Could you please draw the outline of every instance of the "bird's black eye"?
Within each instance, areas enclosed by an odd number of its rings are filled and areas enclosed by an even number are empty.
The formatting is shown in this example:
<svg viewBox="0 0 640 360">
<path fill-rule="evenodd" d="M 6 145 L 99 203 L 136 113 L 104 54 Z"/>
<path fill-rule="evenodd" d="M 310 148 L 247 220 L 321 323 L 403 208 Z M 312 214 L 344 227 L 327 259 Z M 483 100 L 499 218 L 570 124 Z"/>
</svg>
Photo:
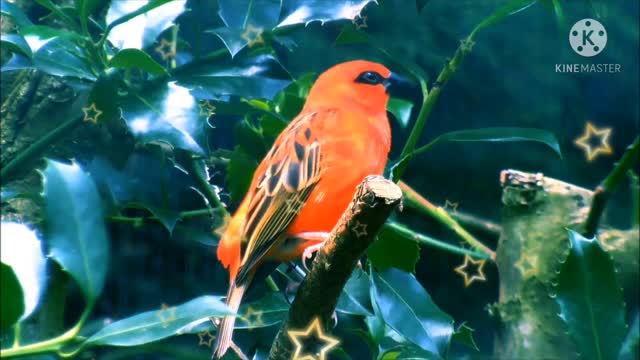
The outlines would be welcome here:
<svg viewBox="0 0 640 360">
<path fill-rule="evenodd" d="M 355 82 L 358 83 L 363 83 L 373 85 L 383 84 L 384 79 L 379 73 L 372 71 L 367 71 L 362 73 L 356 78 Z"/>
</svg>

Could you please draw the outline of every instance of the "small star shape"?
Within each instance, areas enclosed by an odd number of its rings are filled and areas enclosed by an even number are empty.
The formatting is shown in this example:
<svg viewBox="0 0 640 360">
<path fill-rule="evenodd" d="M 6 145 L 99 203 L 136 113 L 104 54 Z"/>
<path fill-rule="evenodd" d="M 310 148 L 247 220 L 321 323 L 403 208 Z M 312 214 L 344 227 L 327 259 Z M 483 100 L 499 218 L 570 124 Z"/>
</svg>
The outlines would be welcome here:
<svg viewBox="0 0 640 360">
<path fill-rule="evenodd" d="M 198 104 L 199 108 L 199 115 L 202 116 L 206 116 L 207 118 L 215 114 L 216 107 L 208 100 L 204 100 L 206 101 L 203 101 Z"/>
<path fill-rule="evenodd" d="M 199 341 L 198 345 L 201 346 L 206 346 L 210 348 L 211 348 L 212 344 L 212 343 L 215 338 L 210 332 L 209 330 L 204 330 L 206 331 L 199 332 L 197 335 L 199 339 Z"/>
<path fill-rule="evenodd" d="M 241 37 L 246 40 L 249 47 L 252 47 L 257 44 L 263 44 L 264 40 L 262 36 L 263 28 L 261 27 L 255 27 L 250 23 L 246 28 Z"/>
<path fill-rule="evenodd" d="M 299 200 L 299 198 L 294 196 L 290 198 L 285 201 L 286 207 L 287 210 L 291 212 L 297 212 L 301 209 L 304 204 L 303 202 Z"/>
<path fill-rule="evenodd" d="M 523 252 L 522 252 L 519 259 L 514 263 L 514 267 L 516 267 L 520 272 L 523 278 L 527 278 L 530 277 L 538 272 L 538 256 L 530 256 Z"/>
<path fill-rule="evenodd" d="M 166 60 L 170 58 L 175 58 L 176 54 L 173 44 L 169 41 L 164 38 L 162 38 L 160 43 L 155 49 L 156 52 L 160 55 L 163 60 Z"/>
<path fill-rule="evenodd" d="M 163 303 L 160 310 L 155 314 L 159 318 L 163 325 L 163 327 L 167 327 L 170 321 L 176 320 L 175 309 L 175 307 L 169 307 L 167 304 Z"/>
<path fill-rule="evenodd" d="M 315 317 L 306 329 L 298 331 L 290 330 L 287 331 L 288 336 L 295 345 L 295 349 L 292 360 L 326 360 L 326 356 L 329 351 L 340 344 L 340 340 L 324 334 L 321 326 L 319 317 Z M 314 337 L 325 344 L 320 350 L 318 354 L 302 354 L 303 348 L 303 340 L 312 337 L 312 332 Z"/>
<path fill-rule="evenodd" d="M 356 235 L 359 238 L 367 235 L 368 234 L 367 229 L 367 224 L 360 223 L 359 221 L 356 221 L 356 223 L 353 228 L 352 230 Z"/>
<path fill-rule="evenodd" d="M 257 310 L 250 306 L 249 305 L 245 314 L 242 318 L 242 319 L 248 326 L 253 327 L 260 327 L 264 325 L 264 321 L 262 317 L 263 313 L 263 311 Z"/>
<path fill-rule="evenodd" d="M 95 124 L 97 124 L 100 116 L 103 112 L 98 109 L 97 108 L 95 102 L 90 104 L 90 106 L 82 108 L 84 115 L 83 121 L 87 122 L 91 122 Z"/>
<path fill-rule="evenodd" d="M 594 126 L 591 122 L 587 122 L 584 134 L 575 140 L 576 145 L 584 149 L 588 161 L 593 161 L 599 154 L 608 155 L 614 153 L 609 143 L 609 139 L 612 129 L 610 128 L 603 128 L 599 129 Z M 591 139 L 595 136 L 599 138 L 599 144 L 594 148 L 591 143 Z"/>
<path fill-rule="evenodd" d="M 363 28 L 367 28 L 368 27 L 367 20 L 367 15 L 363 16 L 359 14 L 352 19 L 352 22 L 355 26 L 357 31 Z"/>
<path fill-rule="evenodd" d="M 459 205 L 459 203 L 457 202 L 452 202 L 447 199 L 446 201 L 445 199 L 445 204 L 443 208 L 446 211 L 451 212 L 455 214 L 457 214 L 457 209 Z"/>
<path fill-rule="evenodd" d="M 470 286 L 475 280 L 482 281 L 487 281 L 483 270 L 486 260 L 482 259 L 480 260 L 476 260 L 472 259 L 469 255 L 465 255 L 464 263 L 454 269 L 455 272 L 463 276 L 464 280 L 465 287 Z M 467 272 L 467 267 L 470 265 L 468 264 L 477 265 L 477 272 L 470 276 Z"/>
</svg>

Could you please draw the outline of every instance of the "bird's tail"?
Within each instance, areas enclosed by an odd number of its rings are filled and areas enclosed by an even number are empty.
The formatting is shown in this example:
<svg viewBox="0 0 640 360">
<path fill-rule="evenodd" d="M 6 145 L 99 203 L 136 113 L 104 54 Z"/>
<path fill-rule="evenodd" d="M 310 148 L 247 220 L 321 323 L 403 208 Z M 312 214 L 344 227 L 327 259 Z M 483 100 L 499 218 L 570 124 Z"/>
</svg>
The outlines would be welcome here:
<svg viewBox="0 0 640 360">
<path fill-rule="evenodd" d="M 219 326 L 213 353 L 214 358 L 220 359 L 227 351 L 231 344 L 236 317 L 237 316 L 232 315 L 230 316 L 225 316 L 222 320 Z M 231 285 L 227 295 L 227 299 L 226 301 L 228 306 L 232 311 L 237 313 L 247 285 L 246 284 L 238 286 L 234 284 Z"/>
</svg>

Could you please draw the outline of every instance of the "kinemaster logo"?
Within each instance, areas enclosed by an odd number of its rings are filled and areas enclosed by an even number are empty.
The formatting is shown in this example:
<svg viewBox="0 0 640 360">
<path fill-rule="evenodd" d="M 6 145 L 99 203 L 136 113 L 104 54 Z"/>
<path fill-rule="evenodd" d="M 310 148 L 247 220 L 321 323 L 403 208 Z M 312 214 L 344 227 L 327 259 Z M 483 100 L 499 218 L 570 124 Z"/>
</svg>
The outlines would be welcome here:
<svg viewBox="0 0 640 360">
<path fill-rule="evenodd" d="M 587 18 L 577 21 L 570 30 L 568 38 L 569 44 L 575 53 L 581 57 L 588 58 L 596 57 L 603 52 L 607 44 L 608 38 L 608 34 L 604 25 L 600 22 L 593 19 Z M 615 63 L 604 63 L 586 62 L 584 63 L 575 63 L 555 64 L 555 73 L 621 73 L 621 64 Z"/>
</svg>

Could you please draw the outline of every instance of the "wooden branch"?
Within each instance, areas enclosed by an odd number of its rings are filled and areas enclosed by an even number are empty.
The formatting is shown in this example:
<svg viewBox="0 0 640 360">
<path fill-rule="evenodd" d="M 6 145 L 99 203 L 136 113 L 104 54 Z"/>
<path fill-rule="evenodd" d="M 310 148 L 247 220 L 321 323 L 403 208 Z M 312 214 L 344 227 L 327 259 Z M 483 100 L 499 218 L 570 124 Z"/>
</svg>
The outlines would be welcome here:
<svg viewBox="0 0 640 360">
<path fill-rule="evenodd" d="M 577 349 L 567 333 L 564 324 L 558 315 L 560 310 L 552 295 L 553 284 L 570 245 L 567 229 L 583 232 L 594 196 L 594 192 L 557 179 L 547 177 L 540 173 L 527 173 L 514 170 L 505 170 L 501 174 L 503 212 L 502 221 L 502 231 L 497 251 L 497 263 L 500 279 L 499 302 L 491 305 L 490 311 L 501 323 L 494 342 L 494 359 L 571 359 L 576 357 Z M 625 290 L 637 291 L 638 285 L 638 230 L 618 230 L 605 227 L 599 230 L 597 239 L 612 257 L 617 269 L 616 277 Z"/>
<path fill-rule="evenodd" d="M 291 359 L 294 348 L 287 331 L 305 329 L 314 319 L 319 318 L 322 328 L 331 318 L 343 288 L 361 256 L 375 239 L 376 235 L 392 211 L 401 203 L 402 192 L 398 186 L 380 176 L 369 176 L 358 186 L 353 200 L 343 214 L 323 247 L 319 250 L 308 274 L 299 289 L 290 309 L 287 317 L 277 335 L 269 355 L 270 360 Z"/>
</svg>

